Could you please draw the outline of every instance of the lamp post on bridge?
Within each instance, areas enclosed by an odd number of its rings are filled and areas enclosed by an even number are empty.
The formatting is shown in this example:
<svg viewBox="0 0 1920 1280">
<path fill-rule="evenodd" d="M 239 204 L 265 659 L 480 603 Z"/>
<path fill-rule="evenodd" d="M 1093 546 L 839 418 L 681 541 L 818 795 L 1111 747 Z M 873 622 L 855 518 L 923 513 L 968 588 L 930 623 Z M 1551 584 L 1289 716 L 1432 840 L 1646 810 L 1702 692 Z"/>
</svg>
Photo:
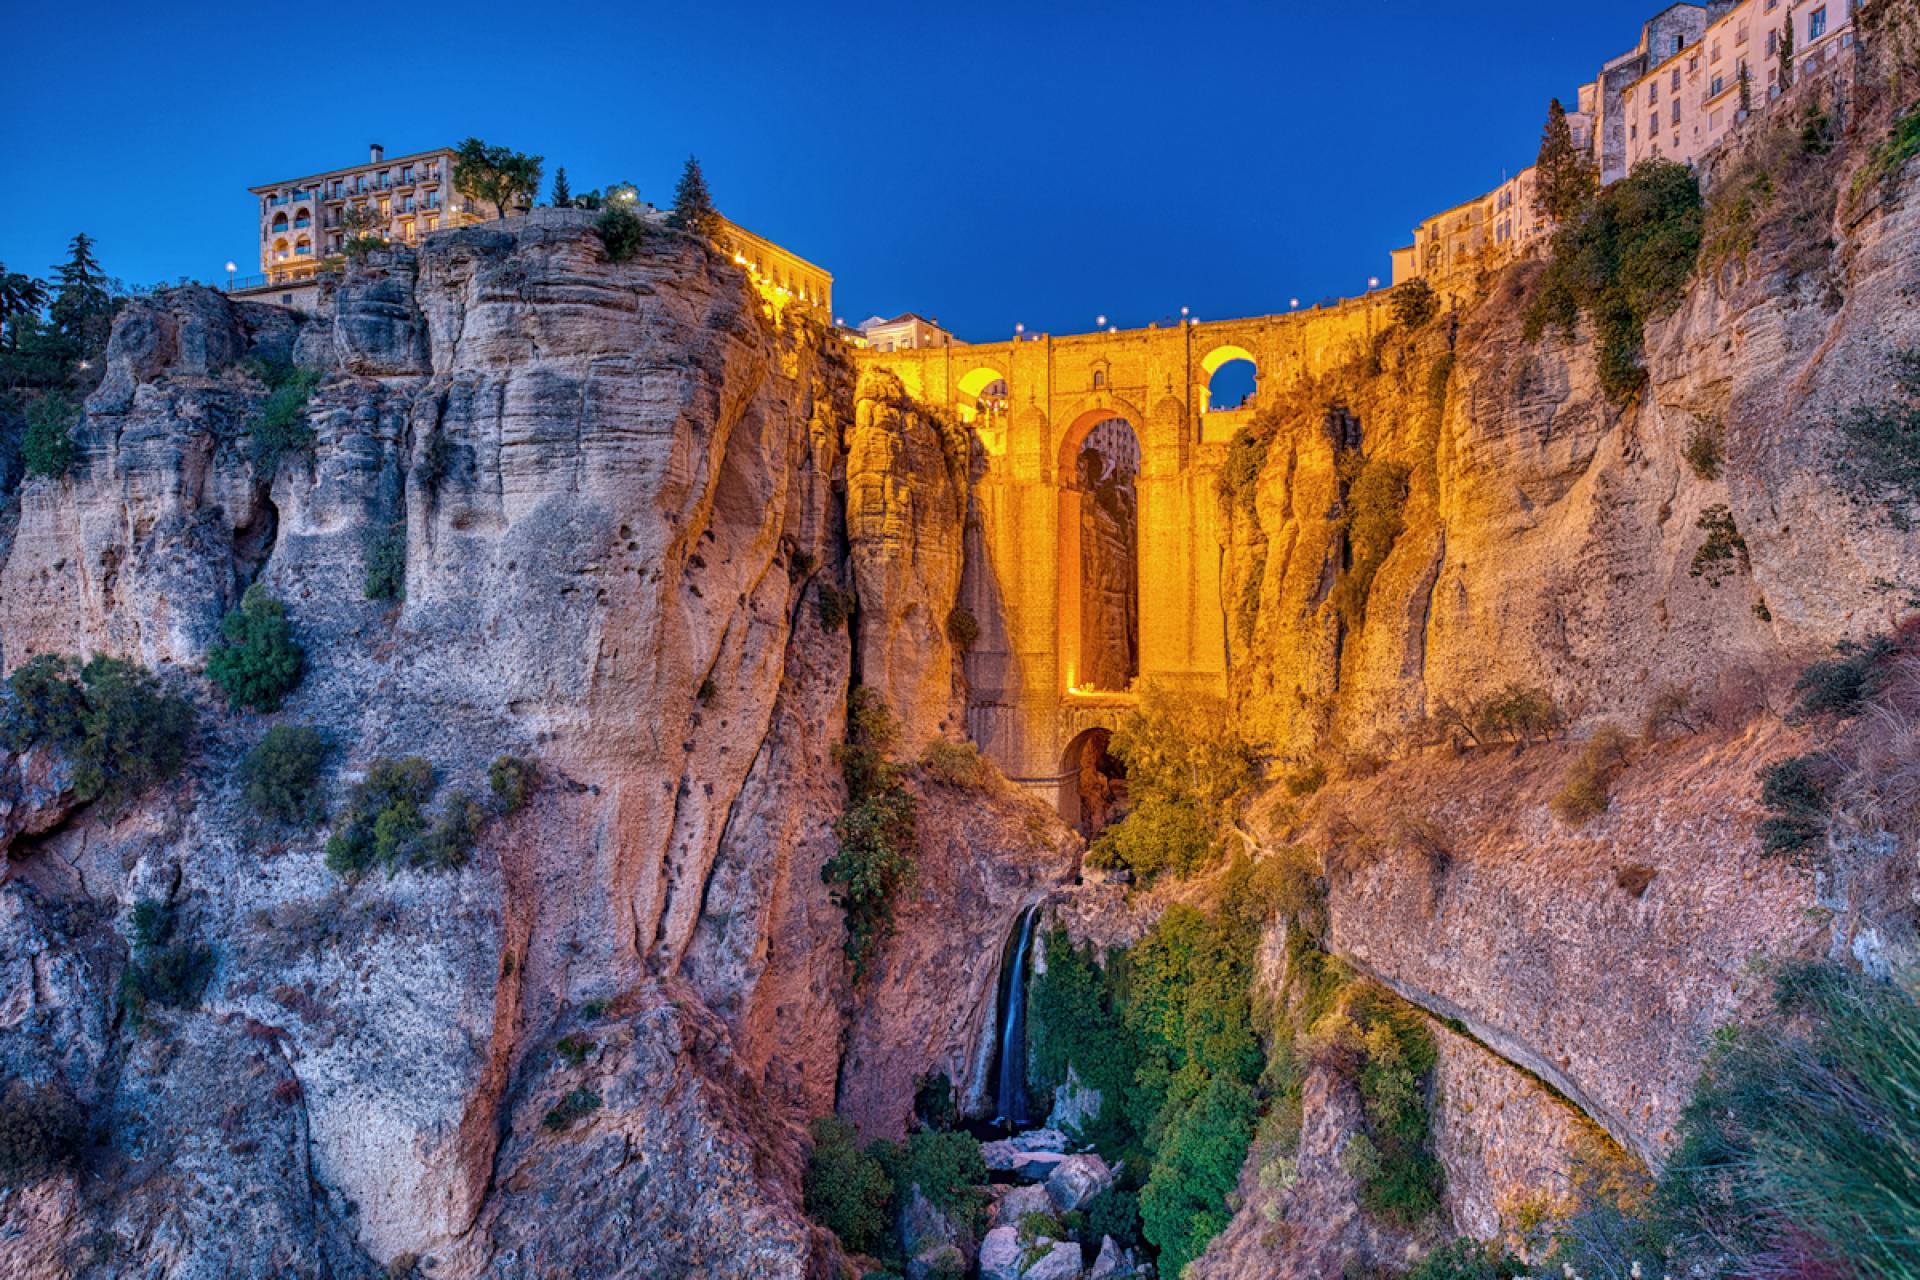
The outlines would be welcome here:
<svg viewBox="0 0 1920 1280">
<path fill-rule="evenodd" d="M 237 264 L 233 261 L 228 261 L 225 265 L 229 277 L 228 292 L 232 292 L 234 287 L 237 270 Z"/>
</svg>

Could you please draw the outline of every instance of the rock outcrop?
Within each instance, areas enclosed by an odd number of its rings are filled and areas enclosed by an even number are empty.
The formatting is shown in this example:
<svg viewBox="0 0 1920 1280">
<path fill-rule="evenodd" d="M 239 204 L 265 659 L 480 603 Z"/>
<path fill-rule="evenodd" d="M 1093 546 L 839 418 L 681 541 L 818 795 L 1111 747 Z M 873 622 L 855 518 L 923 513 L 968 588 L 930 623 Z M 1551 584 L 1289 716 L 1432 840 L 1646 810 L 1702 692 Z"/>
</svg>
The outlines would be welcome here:
<svg viewBox="0 0 1920 1280">
<path fill-rule="evenodd" d="M 837 1102 L 896 1130 L 917 1073 L 978 1060 L 980 1001 L 952 1000 L 955 979 L 990 1002 L 998 941 L 1014 911 L 1071 869 L 1076 843 L 1009 790 L 979 797 L 926 781 L 920 877 L 900 935 L 881 955 L 889 999 L 851 986 L 841 915 L 821 877 L 844 793 L 835 759 L 851 683 L 866 678 L 929 736 L 949 733 L 955 674 L 944 632 L 958 578 L 967 478 L 928 419 L 857 413 L 851 366 L 823 327 L 764 305 L 742 272 L 692 239 L 657 230 L 628 262 L 609 262 L 587 214 L 548 211 L 369 255 L 310 319 L 189 288 L 128 305 L 114 329 L 107 374 L 76 432 L 82 458 L 66 480 L 28 482 L 0 580 L 0 654 L 9 670 L 39 652 L 135 657 L 203 706 L 187 775 L 108 816 L 71 805 L 57 762 L 36 751 L 7 760 L 4 957 L 19 978 L 0 1022 L 0 1060 L 10 1078 L 55 1081 L 86 1104 L 115 1159 L 171 1162 L 180 1185 L 133 1184 L 90 1159 L 83 1172 L 0 1193 L 0 1232 L 103 1242 L 97 1261 L 47 1242 L 26 1276 L 250 1273 L 357 1274 L 418 1257 L 438 1276 L 543 1274 L 554 1265 L 608 1275 L 823 1273 L 836 1251 L 799 1213 L 802 1122 Z M 378 756 L 426 757 L 441 794 L 483 794 L 496 756 L 530 760 L 536 779 L 525 810 L 487 820 L 465 870 L 342 881 L 321 864 L 322 833 L 265 831 L 242 803 L 234 766 L 271 721 L 315 724 L 329 737 L 332 804 Z M 288 603 L 308 673 L 277 718 L 218 708 L 196 677 L 225 612 L 253 581 Z M 170 901 L 178 934 L 215 957 L 198 1009 L 152 1009 L 143 1032 L 113 1008 L 132 903 Z M 252 438 L 266 371 L 290 357 L 321 375 L 304 413 L 313 442 L 264 467 Z M 820 599 L 853 588 L 876 638 L 855 671 L 852 638 Z M 366 599 L 368 563 L 404 558 L 398 601 Z M 148 1139 L 103 1117 L 169 1111 Z M 214 1211 L 219 1188 L 248 1198 L 244 1216 Z M 232 1095 L 230 1118 L 185 1099 Z M 869 1058 L 878 1084 L 845 1065 Z"/>
</svg>

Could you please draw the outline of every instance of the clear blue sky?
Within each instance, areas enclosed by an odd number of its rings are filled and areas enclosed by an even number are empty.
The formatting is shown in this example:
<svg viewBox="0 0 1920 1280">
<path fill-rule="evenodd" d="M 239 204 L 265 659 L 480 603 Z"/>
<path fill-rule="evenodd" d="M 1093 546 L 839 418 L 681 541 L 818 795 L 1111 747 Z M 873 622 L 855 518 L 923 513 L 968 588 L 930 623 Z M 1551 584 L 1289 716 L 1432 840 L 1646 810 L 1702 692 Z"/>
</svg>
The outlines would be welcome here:
<svg viewBox="0 0 1920 1280">
<path fill-rule="evenodd" d="M 0 5 L 0 68 L 10 87 L 0 119 L 0 258 L 11 270 L 48 271 L 77 229 L 94 235 L 107 270 L 136 285 L 186 275 L 213 280 L 229 258 L 257 270 L 255 184 L 360 161 L 375 140 L 393 156 L 477 135 L 564 163 L 576 191 L 626 178 L 664 205 L 686 154 L 698 153 L 722 211 L 833 271 L 841 316 L 920 310 L 976 341 L 1028 330 L 1086 331 L 1100 313 L 1127 327 L 1191 308 L 1204 319 L 1285 310 L 1289 298 L 1358 293 L 1420 218 L 1485 190 L 1532 160 L 1549 97 L 1564 96 L 1632 42 L 1659 0 L 1467 10 L 1449 3 L 1352 0 L 1314 7 L 1272 3 L 942 4 L 450 3 L 353 6 L 9 0 Z"/>
</svg>

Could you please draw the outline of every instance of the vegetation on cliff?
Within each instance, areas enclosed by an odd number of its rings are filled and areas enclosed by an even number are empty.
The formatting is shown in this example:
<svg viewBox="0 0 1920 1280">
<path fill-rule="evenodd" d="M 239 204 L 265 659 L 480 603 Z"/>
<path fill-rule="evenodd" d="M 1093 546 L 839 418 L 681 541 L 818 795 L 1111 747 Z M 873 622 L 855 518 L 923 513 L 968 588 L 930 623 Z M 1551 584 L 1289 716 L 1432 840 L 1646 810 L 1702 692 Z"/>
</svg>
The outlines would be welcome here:
<svg viewBox="0 0 1920 1280">
<path fill-rule="evenodd" d="M 432 764 L 419 756 L 376 760 L 368 767 L 365 778 L 353 788 L 326 845 L 326 866 L 342 876 L 358 876 L 378 866 L 392 873 L 404 868 L 429 871 L 452 871 L 466 865 L 482 815 L 478 805 L 462 792 L 447 795 L 437 816 L 430 821 L 425 808 L 439 786 Z"/>
<path fill-rule="evenodd" d="M 1647 379 L 1640 357 L 1644 324 L 1677 308 L 1701 242 L 1702 204 L 1697 180 L 1687 165 L 1656 160 L 1638 164 L 1628 177 L 1601 190 L 1578 219 L 1559 227 L 1552 239 L 1551 256 L 1526 313 L 1525 326 L 1529 340 L 1554 327 L 1571 341 L 1578 319 L 1584 314 L 1597 337 L 1599 381 L 1615 402 L 1630 401 Z"/>
<path fill-rule="evenodd" d="M 1834 966 L 1794 962 L 1777 971 L 1771 1015 L 1725 1029 L 1718 1037 L 1682 1123 L 1679 1143 L 1651 1196 L 1617 1185 L 1586 1185 L 1552 1258 L 1585 1274 L 1623 1274 L 1636 1263 L 1644 1274 L 1833 1276 L 1873 1280 L 1913 1280 L 1920 1251 L 1920 1005 L 1909 990 Z"/>
<path fill-rule="evenodd" d="M 11 695 L 0 710 L 0 738 L 10 750 L 21 751 L 44 742 L 72 761 L 74 793 L 79 800 L 128 800 L 148 786 L 175 776 L 186 760 L 193 719 L 192 707 L 184 699 L 165 693 L 154 675 L 139 665 L 115 658 L 95 657 L 82 665 L 70 658 L 44 654 L 25 661 L 6 681 Z"/>
<path fill-rule="evenodd" d="M 246 707 L 265 712 L 278 711 L 286 696 L 298 685 L 304 670 L 304 649 L 293 638 L 285 604 L 268 593 L 263 585 L 255 583 L 245 591 L 239 608 L 229 612 L 222 621 L 222 638 L 208 654 L 207 675 L 227 694 L 231 708 Z"/>
<path fill-rule="evenodd" d="M 1238 728 L 1225 700 L 1213 695 L 1165 689 L 1148 684 L 1113 735 L 1108 749 L 1126 768 L 1132 809 L 1126 818 L 1104 832 L 1089 851 L 1088 859 L 1094 866 L 1125 867 L 1145 881 L 1165 872 L 1186 877 L 1216 863 L 1229 835 L 1234 806 L 1258 780 L 1257 758 Z"/>
<path fill-rule="evenodd" d="M 846 742 L 834 748 L 848 793 L 847 805 L 834 825 L 840 848 L 821 868 L 822 879 L 835 888 L 835 901 L 845 914 L 847 935 L 843 950 L 853 965 L 855 981 L 863 977 L 879 944 L 892 932 L 896 897 L 911 886 L 916 875 L 915 848 L 916 801 L 901 781 L 900 768 L 888 758 L 898 739 L 898 723 L 876 690 L 856 687 L 850 699 Z"/>
</svg>

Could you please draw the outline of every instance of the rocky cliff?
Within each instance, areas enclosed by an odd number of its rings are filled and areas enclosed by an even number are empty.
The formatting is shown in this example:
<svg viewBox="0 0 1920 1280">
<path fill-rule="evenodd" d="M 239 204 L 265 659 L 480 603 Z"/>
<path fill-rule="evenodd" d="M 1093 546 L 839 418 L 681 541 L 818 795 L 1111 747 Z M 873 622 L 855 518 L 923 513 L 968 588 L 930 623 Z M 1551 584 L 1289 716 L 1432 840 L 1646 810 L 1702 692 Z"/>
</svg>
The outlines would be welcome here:
<svg viewBox="0 0 1920 1280">
<path fill-rule="evenodd" d="M 836 339 L 765 304 L 740 271 L 691 239 L 657 230 L 630 261 L 610 262 L 588 216 L 558 210 L 372 255 L 311 318 L 187 289 L 128 306 L 114 329 L 108 373 L 76 433 L 82 456 L 68 477 L 25 486 L 0 574 L 0 650 L 10 671 L 40 652 L 130 656 L 201 704 L 187 775 L 111 812 L 79 805 L 43 751 L 10 758 L 0 1056 L 10 1081 L 59 1085 L 88 1112 L 90 1148 L 77 1168 L 0 1196 L 0 1228 L 19 1275 L 352 1275 L 419 1260 L 431 1275 L 797 1275 L 821 1270 L 832 1253 L 799 1211 L 800 1125 L 839 1097 L 898 1128 L 900 1098 L 870 1102 L 843 1062 L 871 1056 L 905 1077 L 977 1058 L 977 1007 L 945 1002 L 956 972 L 991 991 L 993 956 L 1022 902 L 1072 866 L 1072 844 L 1005 792 L 949 802 L 928 779 L 922 874 L 904 913 L 944 927 L 900 932 L 888 1007 L 861 1005 L 841 950 L 844 926 L 822 875 L 842 790 L 834 755 L 854 680 L 875 686 L 916 737 L 946 733 L 955 682 L 944 626 L 957 585 L 967 467 L 949 460 L 935 426 L 860 396 Z M 424 756 L 442 792 L 486 793 L 489 762 L 509 754 L 535 766 L 529 804 L 485 823 L 466 869 L 343 880 L 321 864 L 322 834 L 266 832 L 241 803 L 236 762 L 276 720 L 323 729 L 335 802 L 377 757 Z M 198 674 L 226 612 L 254 582 L 287 603 L 308 669 L 276 717 L 227 712 Z M 138 1029 L 113 1001 L 134 902 L 171 902 L 177 929 L 216 958 L 198 1010 L 155 1013 Z M 312 445 L 266 464 L 257 445 L 262 369 L 289 359 L 320 374 L 304 413 Z M 369 560 L 404 556 L 399 600 L 367 599 Z M 956 804 L 1000 824 L 992 841 L 960 840 Z M 948 952 L 925 974 L 910 957 L 936 938 Z M 854 623 L 821 600 L 858 591 Z"/>
</svg>

